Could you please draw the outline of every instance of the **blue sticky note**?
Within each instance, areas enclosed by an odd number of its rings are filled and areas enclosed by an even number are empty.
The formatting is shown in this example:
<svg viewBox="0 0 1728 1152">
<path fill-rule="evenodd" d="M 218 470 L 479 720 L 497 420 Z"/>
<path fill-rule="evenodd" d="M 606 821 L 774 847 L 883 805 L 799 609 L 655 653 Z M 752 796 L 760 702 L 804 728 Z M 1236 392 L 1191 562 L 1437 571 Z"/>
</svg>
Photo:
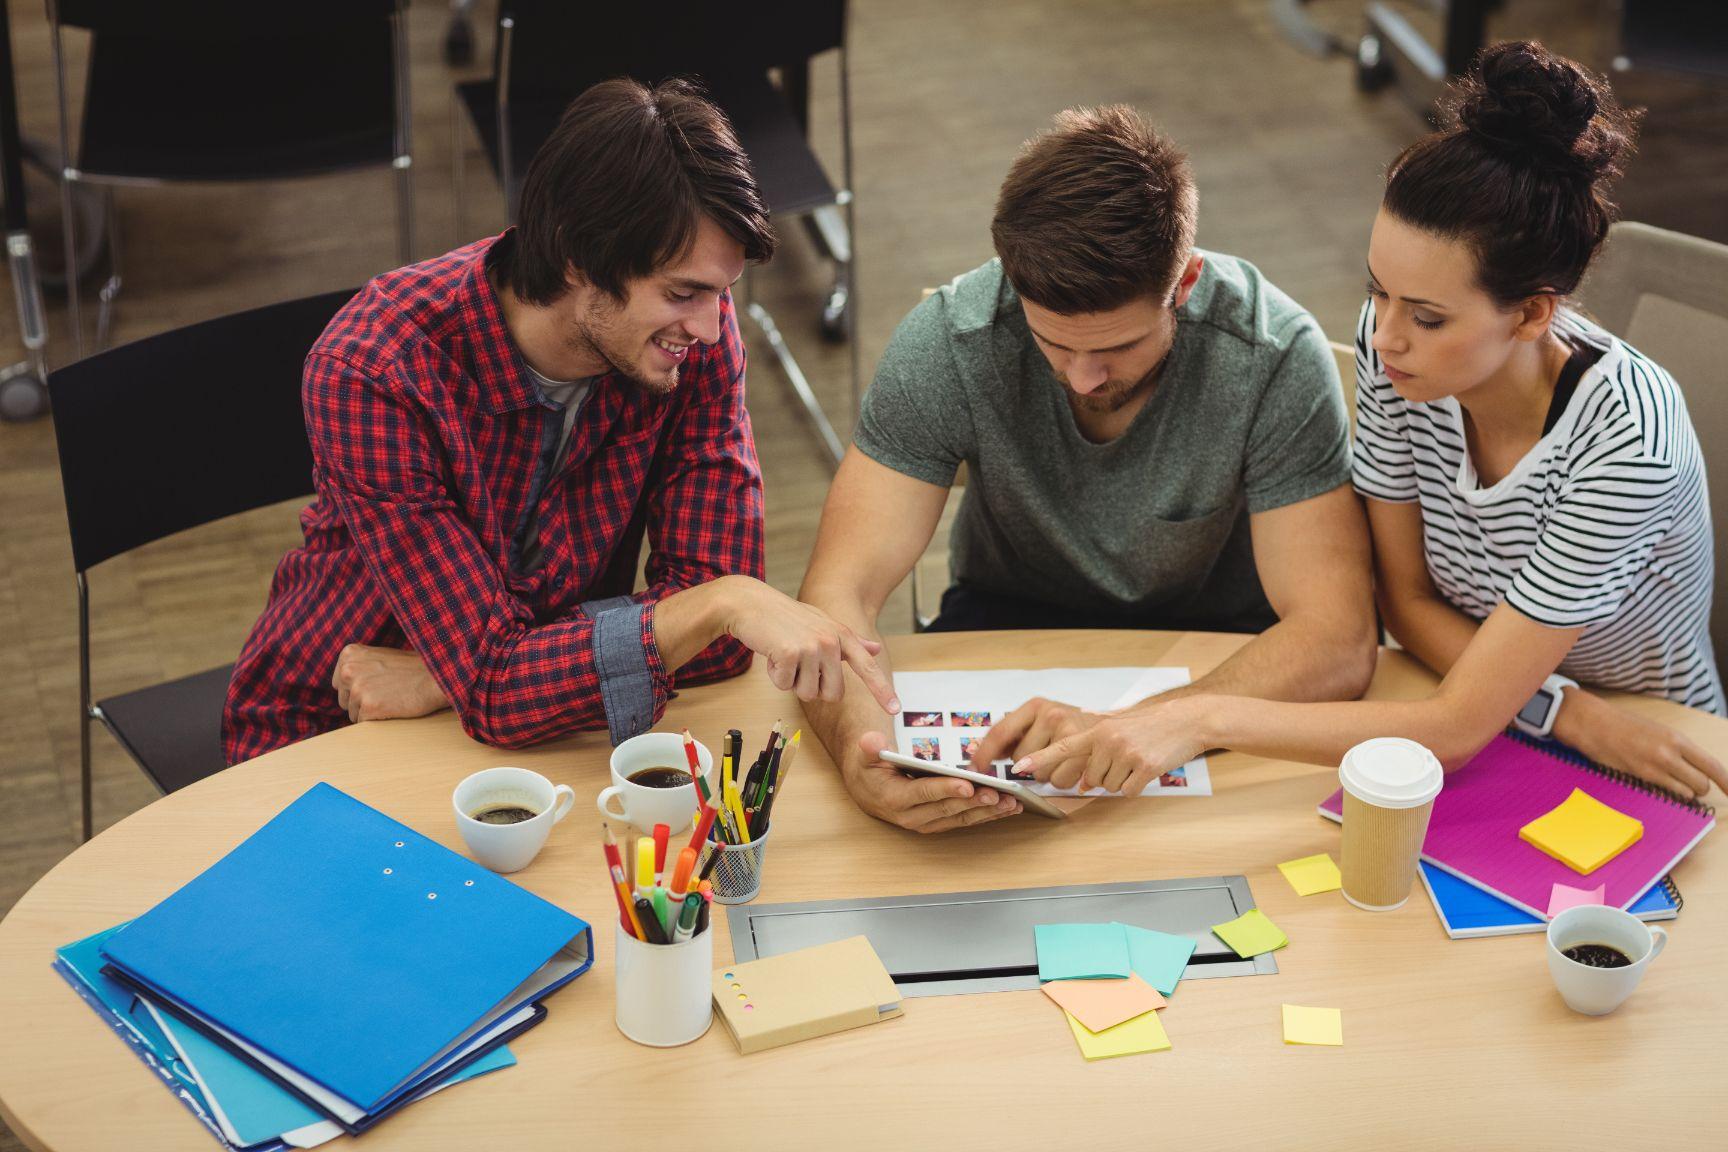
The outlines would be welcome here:
<svg viewBox="0 0 1728 1152">
<path fill-rule="evenodd" d="M 1069 979 L 1124 978 L 1130 974 L 1129 953 L 1121 924 L 1060 924 L 1038 925 L 1034 927 L 1040 979 L 1044 981 Z"/>
<path fill-rule="evenodd" d="M 1165 996 L 1172 995 L 1197 945 L 1193 939 L 1128 925 L 1119 925 L 1124 934 L 1133 971 Z"/>
</svg>

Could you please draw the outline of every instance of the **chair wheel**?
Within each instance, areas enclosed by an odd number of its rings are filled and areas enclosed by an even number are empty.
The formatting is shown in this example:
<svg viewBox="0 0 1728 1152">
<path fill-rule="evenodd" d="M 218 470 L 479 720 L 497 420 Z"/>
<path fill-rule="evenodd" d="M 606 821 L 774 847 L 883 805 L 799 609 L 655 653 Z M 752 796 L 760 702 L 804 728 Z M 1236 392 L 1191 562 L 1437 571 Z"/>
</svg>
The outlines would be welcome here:
<svg viewBox="0 0 1728 1152">
<path fill-rule="evenodd" d="M 841 343 L 847 340 L 850 334 L 849 292 L 845 285 L 837 284 L 826 301 L 822 310 L 820 328 L 823 338 L 832 343 Z"/>
<path fill-rule="evenodd" d="M 0 371 L 0 419 L 9 422 L 20 422 L 35 419 L 45 414 L 48 409 L 48 399 L 45 384 L 34 374 L 21 366 L 10 370 Z"/>
<path fill-rule="evenodd" d="M 1394 78 L 1391 66 L 1387 60 L 1379 37 L 1371 33 L 1363 36 L 1359 42 L 1356 55 L 1356 88 L 1363 93 L 1374 93 L 1386 87 Z"/>
</svg>

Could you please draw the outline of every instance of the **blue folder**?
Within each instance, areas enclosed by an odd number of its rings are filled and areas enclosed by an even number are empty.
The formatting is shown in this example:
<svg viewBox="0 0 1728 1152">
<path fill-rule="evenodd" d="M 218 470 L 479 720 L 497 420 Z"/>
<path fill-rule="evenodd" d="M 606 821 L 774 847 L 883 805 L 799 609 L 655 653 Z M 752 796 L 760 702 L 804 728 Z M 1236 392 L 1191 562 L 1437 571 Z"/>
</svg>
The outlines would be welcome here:
<svg viewBox="0 0 1728 1152">
<path fill-rule="evenodd" d="M 1452 939 L 1539 932 L 1545 930 L 1546 922 L 1474 885 L 1424 861 L 1420 865 L 1422 879 L 1446 933 Z M 1654 885 L 1628 909 L 1632 914 L 1646 921 L 1675 919 L 1683 902 L 1672 880 L 1666 879 Z"/>
<path fill-rule="evenodd" d="M 106 941 L 102 951 L 116 975 L 283 1081 L 350 1132 L 362 1131 L 428 1083 L 469 1062 L 544 1015 L 541 1000 L 591 966 L 593 937 L 587 923 L 324 783 L 318 784 L 198 877 Z"/>
<path fill-rule="evenodd" d="M 133 1018 L 129 1010 L 135 998 L 134 992 L 122 983 L 101 973 L 100 946 L 119 928 L 113 928 L 56 950 L 55 970 L 121 1038 L 131 1050 L 225 1149 L 236 1149 L 225 1138 L 195 1077 L 174 1059 L 172 1046 L 151 1018 Z M 279 1141 L 262 1144 L 251 1152 L 283 1152 L 288 1146 Z"/>
<path fill-rule="evenodd" d="M 326 1118 L 271 1079 L 186 1025 L 151 1012 L 132 988 L 103 973 L 100 948 L 123 924 L 56 950 L 55 970 L 115 1032 L 222 1146 L 235 1152 L 287 1152 L 282 1136 Z M 509 1048 L 501 1046 L 462 1071 L 431 1087 L 427 1093 L 516 1063 Z M 238 1140 L 229 1140 L 220 1121 L 224 1115 Z M 180 1060 L 177 1051 L 185 1051 L 190 1060 Z"/>
</svg>

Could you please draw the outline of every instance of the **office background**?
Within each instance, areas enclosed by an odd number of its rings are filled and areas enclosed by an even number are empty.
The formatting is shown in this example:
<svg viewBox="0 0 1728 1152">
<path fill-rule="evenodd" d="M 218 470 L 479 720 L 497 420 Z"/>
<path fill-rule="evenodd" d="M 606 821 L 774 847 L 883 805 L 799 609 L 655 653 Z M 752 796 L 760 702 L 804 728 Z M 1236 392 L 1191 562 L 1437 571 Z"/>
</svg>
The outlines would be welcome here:
<svg viewBox="0 0 1728 1152">
<path fill-rule="evenodd" d="M 1363 257 L 1385 162 L 1424 128 L 1395 93 L 1359 94 L 1350 59 L 1306 56 L 1281 35 L 1267 0 L 854 0 L 850 30 L 857 234 L 857 337 L 866 379 L 895 324 L 921 293 L 990 257 L 988 222 L 997 187 L 1017 146 L 1065 106 L 1124 101 L 1138 105 L 1190 152 L 1201 192 L 1199 243 L 1249 259 L 1316 315 L 1333 339 L 1346 338 L 1362 297 Z M 387 169 L 275 183 L 119 189 L 127 271 L 112 343 L 253 306 L 357 284 L 396 263 L 394 185 Z M 77 604 L 53 430 L 48 420 L 0 424 L 0 912 L 78 843 Z M 107 693 L 230 662 L 261 606 L 275 562 L 298 538 L 295 501 L 144 548 L 93 574 L 94 683 Z M 478 40 L 473 65 L 451 68 L 442 56 L 448 5 L 418 0 L 409 11 L 417 258 L 429 257 L 504 226 L 499 189 L 465 118 L 453 128 L 453 82 L 490 73 L 494 7 L 480 2 L 472 17 Z M 1728 83 L 1638 69 L 1613 77 L 1623 102 L 1649 108 L 1640 152 L 1619 192 L 1625 218 L 1728 241 Z M 781 590 L 796 592 L 831 470 L 756 330 L 749 325 L 751 406 L 767 485 L 768 577 Z M 830 413 L 849 413 L 848 350 L 818 338 L 816 315 L 832 274 L 801 226 L 787 222 L 781 256 L 751 277 Z M 1600 70 L 1615 52 L 1616 5 L 1602 0 L 1509 0 L 1490 16 L 1490 38 L 1533 37 Z M 49 30 L 39 0 L 10 5 L 20 116 L 27 139 L 57 136 Z M 95 739 L 96 828 L 103 828 L 152 801 L 157 791 L 110 738 Z M 811 79 L 813 139 L 831 173 L 840 171 L 833 57 L 818 60 Z M 1305 9 L 1317 24 L 1352 42 L 1364 26 L 1361 0 L 1317 0 Z M 44 236 L 57 235 L 54 185 L 34 176 L 28 190 Z M 73 356 L 62 302 L 49 298 L 50 358 L 61 364 Z M 0 364 L 24 358 L 10 296 L 0 319 Z M 452 192 L 452 147 L 465 167 L 465 224 L 458 234 Z M 906 630 L 911 610 L 904 587 L 885 610 L 888 630 Z M 81 90 L 82 36 L 68 33 L 74 102 Z M 1425 3 L 1396 4 L 1437 37 L 1437 16 Z M 18 1146 L 0 1129 L 0 1151 Z"/>
</svg>

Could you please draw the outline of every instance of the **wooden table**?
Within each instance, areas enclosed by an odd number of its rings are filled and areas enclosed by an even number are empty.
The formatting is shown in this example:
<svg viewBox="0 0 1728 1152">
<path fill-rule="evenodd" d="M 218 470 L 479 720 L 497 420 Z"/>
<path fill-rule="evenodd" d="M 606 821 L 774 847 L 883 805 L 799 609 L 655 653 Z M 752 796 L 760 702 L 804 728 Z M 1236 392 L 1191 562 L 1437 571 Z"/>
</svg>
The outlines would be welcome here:
<svg viewBox="0 0 1728 1152">
<path fill-rule="evenodd" d="M 1728 847 L 1712 835 L 1675 872 L 1688 904 L 1641 989 L 1618 1013 L 1597 1020 L 1569 1013 L 1551 985 L 1540 934 L 1449 943 L 1420 892 L 1396 913 L 1367 914 L 1331 894 L 1299 899 L 1275 869 L 1278 862 L 1338 847 L 1338 830 L 1313 809 L 1337 784 L 1334 770 L 1226 754 L 1211 758 L 1214 797 L 1091 804 L 1063 823 L 1024 817 L 935 838 L 906 833 L 860 814 L 817 745 L 810 743 L 777 813 L 761 900 L 776 901 L 1245 873 L 1258 903 L 1291 936 L 1274 976 L 1187 981 L 1164 1014 L 1173 1051 L 1086 1064 L 1057 1009 L 1036 991 L 910 999 L 904 1019 L 743 1058 L 720 1026 L 684 1049 L 654 1051 L 628 1043 L 612 1024 L 612 912 L 591 802 L 607 779 L 605 736 L 595 733 L 529 752 L 498 752 L 468 741 L 448 714 L 423 720 L 359 725 L 279 751 L 158 801 L 85 844 L 40 881 L 0 924 L 0 1115 L 36 1149 L 207 1149 L 211 1140 L 50 968 L 52 949 L 141 913 L 206 867 L 320 779 L 460 850 L 447 797 L 464 774 L 499 763 L 523 764 L 577 789 L 577 807 L 518 882 L 593 922 L 599 955 L 593 970 L 549 1000 L 549 1020 L 513 1044 L 520 1065 L 417 1104 L 364 1138 L 368 1149 L 640 1148 L 654 1141 L 667 1148 L 1051 1149 L 1124 1147 L 1570 1148 L 1718 1147 L 1728 1140 L 1728 1098 L 1717 1081 L 1728 1022 Z M 1105 633 L 932 634 L 893 640 L 896 666 L 909 669 L 1187 664 L 1199 675 L 1242 643 L 1241 636 Z M 738 680 L 682 693 L 662 726 L 689 726 L 711 745 L 728 726 L 758 735 L 798 707 L 757 669 Z M 1278 1011 L 1284 1002 L 1343 1009 L 1343 1049 L 1285 1046 Z M 1655 700 L 1634 705 L 1728 756 L 1728 722 Z M 1383 653 L 1372 694 L 1383 699 L 1420 692 L 1433 679 L 1401 653 Z"/>
</svg>

